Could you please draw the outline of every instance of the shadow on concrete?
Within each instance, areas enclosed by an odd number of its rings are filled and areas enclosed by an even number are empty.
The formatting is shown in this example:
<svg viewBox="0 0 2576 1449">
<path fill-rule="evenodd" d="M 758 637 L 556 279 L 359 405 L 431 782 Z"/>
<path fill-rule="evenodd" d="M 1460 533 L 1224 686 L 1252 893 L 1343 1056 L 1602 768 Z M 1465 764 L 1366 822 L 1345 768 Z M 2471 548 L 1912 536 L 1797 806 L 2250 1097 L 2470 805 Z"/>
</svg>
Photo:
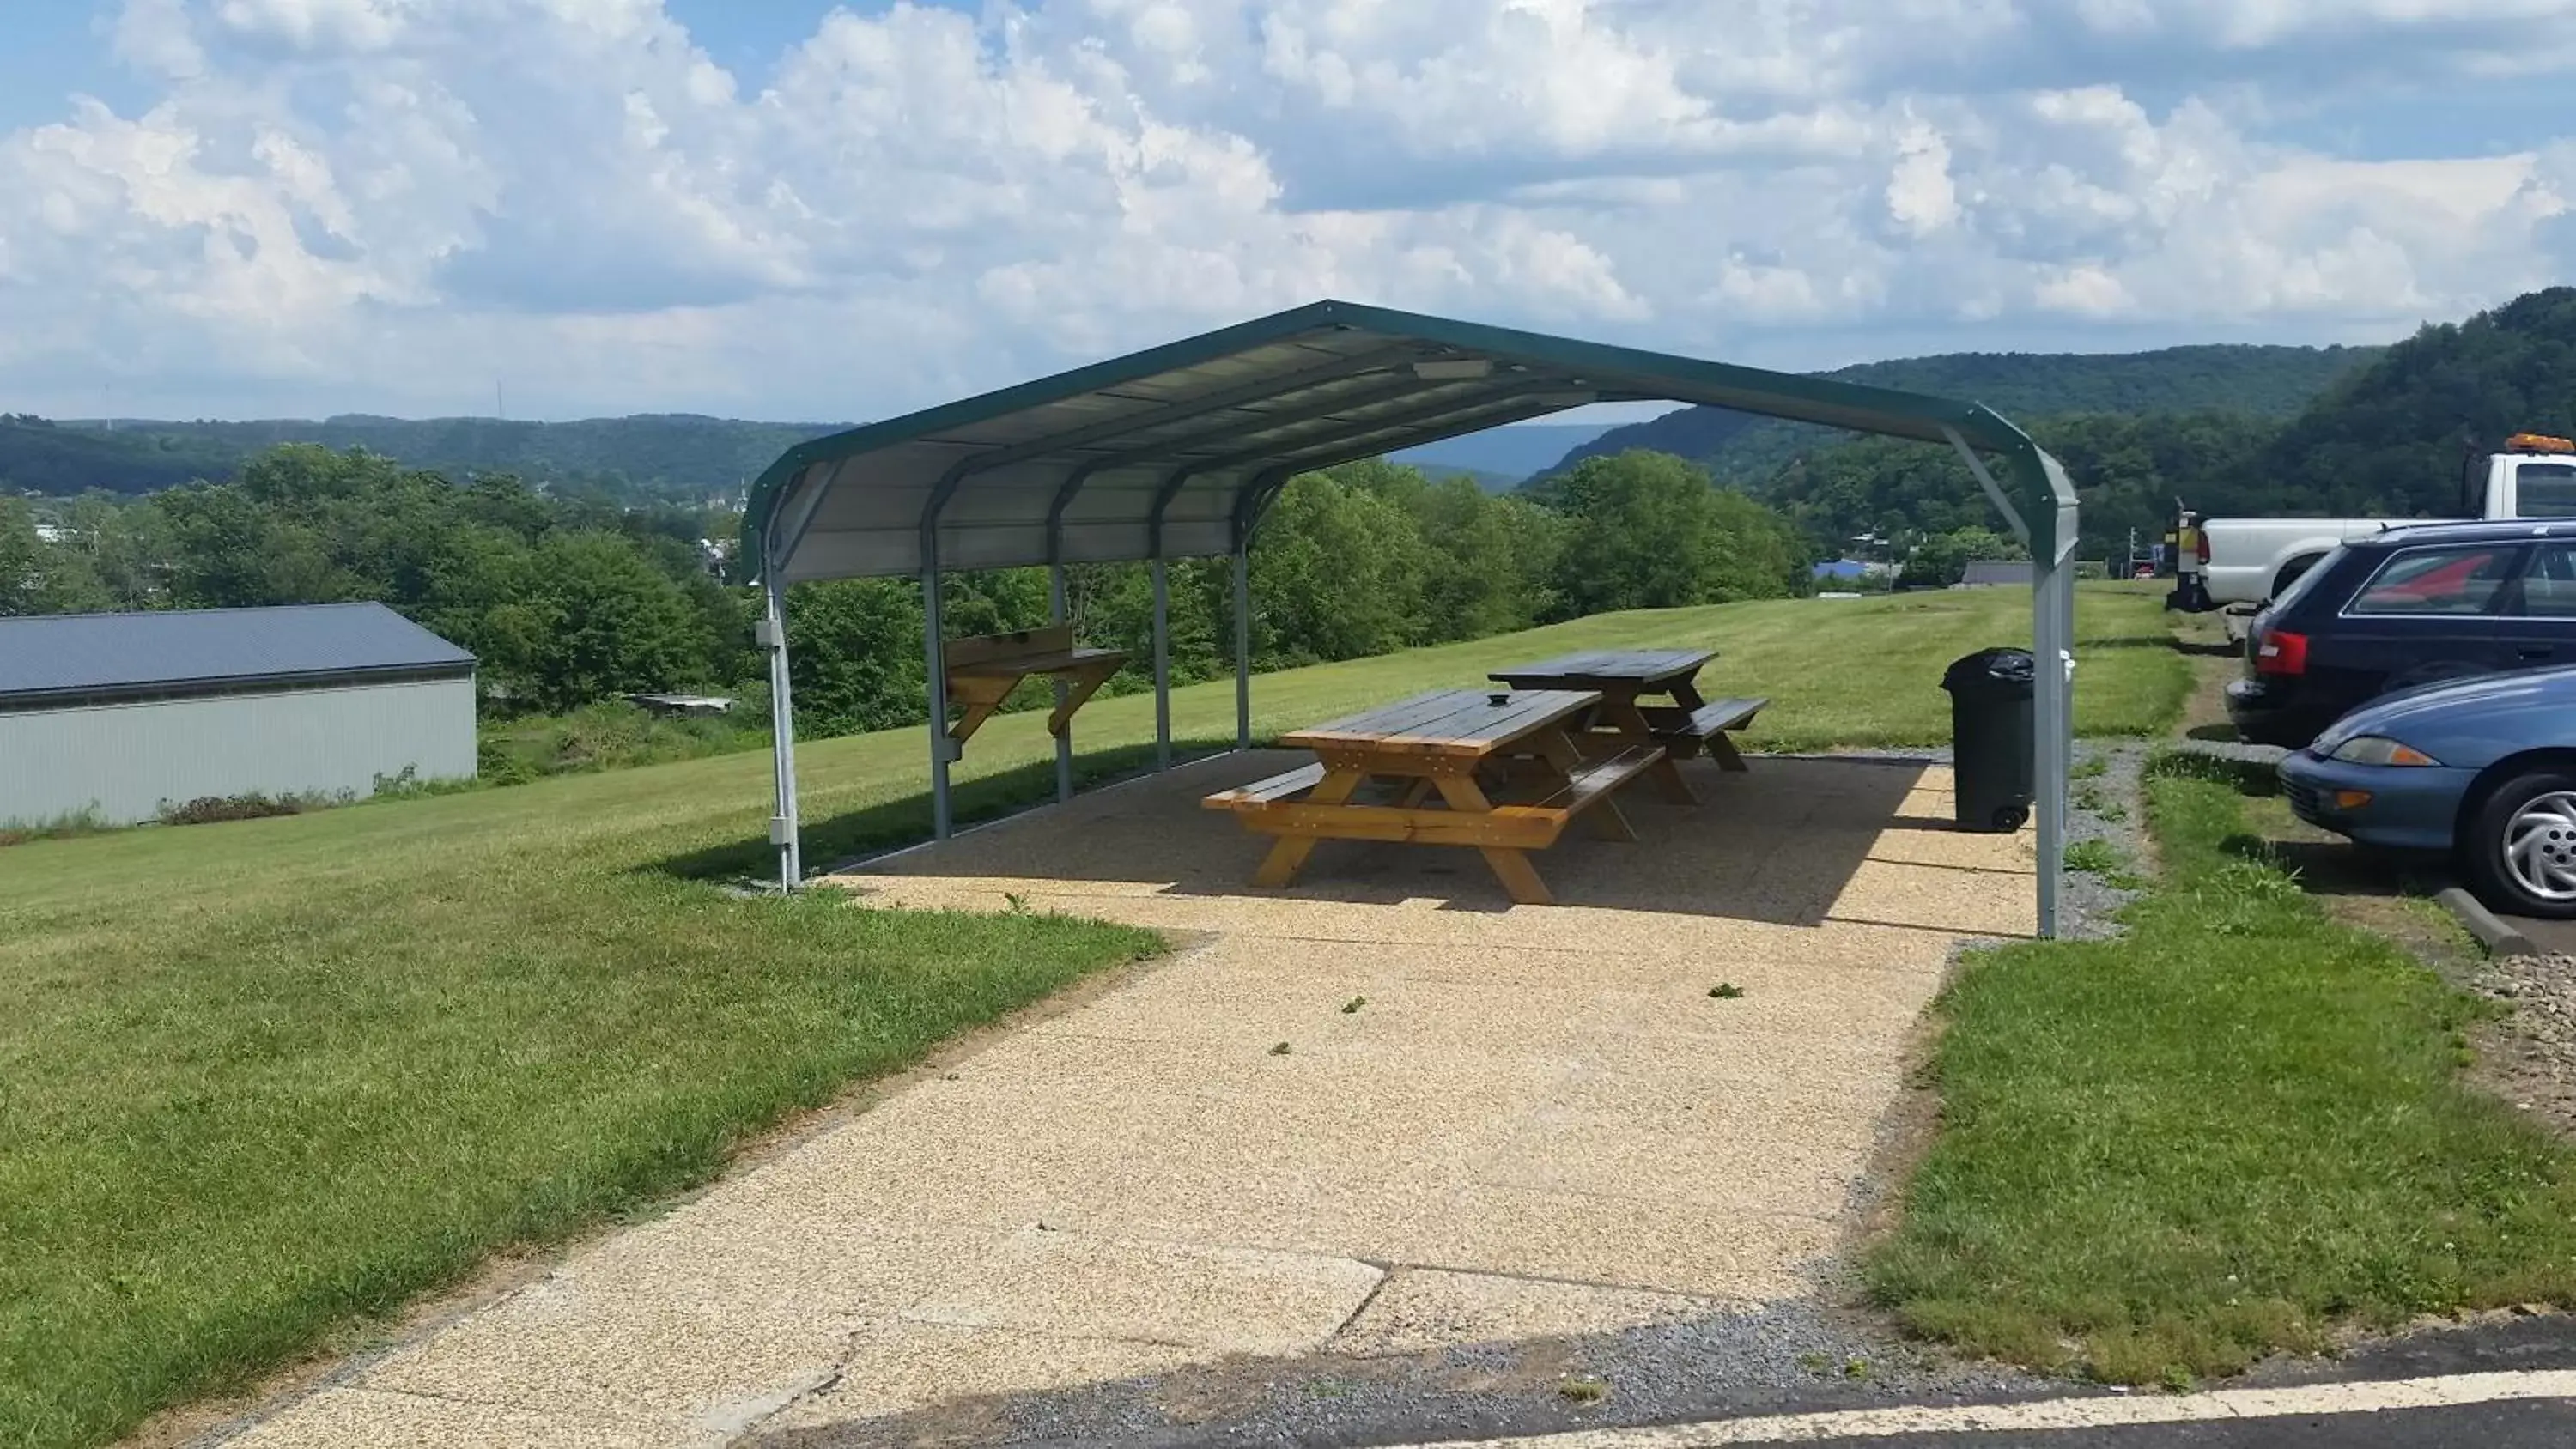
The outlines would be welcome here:
<svg viewBox="0 0 2576 1449">
<path fill-rule="evenodd" d="M 856 810 L 805 818 L 800 836 L 808 871 L 820 871 L 926 841 L 932 832 L 926 761 L 922 791 Z M 1048 760 L 1010 770 L 954 781 L 951 794 L 953 819 L 960 828 L 987 823 L 1056 803 L 1054 762 Z M 775 880 L 777 852 L 765 835 L 748 835 L 737 840 L 656 861 L 644 869 L 685 879 L 714 881 Z M 1076 754 L 1073 766 L 1077 791 L 1088 791 L 1150 775 L 1155 770 L 1155 747 L 1143 745 Z M 1175 741 L 1176 765 L 1230 752 L 1231 741 L 1195 739 Z"/>
<path fill-rule="evenodd" d="M 1531 857 L 1560 905 L 1721 917 L 1803 926 L 1860 916 L 1937 929 L 1958 929 L 1998 891 L 2024 890 L 2030 867 L 2012 837 L 1960 835 L 1941 811 L 1947 793 L 1923 790 L 1924 762 L 1886 758 L 1757 757 L 1749 774 L 1730 774 L 1703 760 L 1683 766 L 1702 803 L 1669 804 L 1644 782 L 1621 793 L 1618 804 L 1639 837 L 1634 843 L 1595 838 L 1580 820 L 1552 847 Z M 1295 884 L 1280 892 L 1249 884 L 1273 837 L 1249 833 L 1230 813 L 1202 808 L 1201 797 L 1305 764 L 1312 757 L 1280 750 L 1214 758 L 1078 798 L 1070 805 L 866 863 L 856 873 L 869 876 L 1030 881 L 1105 894 L 1253 898 L 1498 912 L 1512 905 L 1478 854 L 1470 849 L 1343 841 L 1320 842 Z M 1854 912 L 1845 897 L 1864 868 L 1884 872 L 1870 910 Z"/>
</svg>

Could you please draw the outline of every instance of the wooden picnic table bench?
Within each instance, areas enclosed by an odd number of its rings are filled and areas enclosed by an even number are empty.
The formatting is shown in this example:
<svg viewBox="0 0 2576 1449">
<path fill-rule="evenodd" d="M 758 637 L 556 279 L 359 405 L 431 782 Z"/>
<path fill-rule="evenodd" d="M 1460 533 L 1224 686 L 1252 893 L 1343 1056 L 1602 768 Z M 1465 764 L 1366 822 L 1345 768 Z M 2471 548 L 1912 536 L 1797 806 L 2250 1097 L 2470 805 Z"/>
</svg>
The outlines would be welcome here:
<svg viewBox="0 0 2576 1449">
<path fill-rule="evenodd" d="M 1667 758 L 1654 770 L 1658 784 L 1668 798 L 1694 804 L 1695 796 L 1674 762 L 1706 752 L 1724 770 L 1743 773 L 1749 767 L 1726 732 L 1747 727 L 1769 700 L 1757 697 L 1707 700 L 1697 691 L 1696 676 L 1718 653 L 1710 649 L 1582 651 L 1494 672 L 1490 677 L 1514 688 L 1592 690 L 1603 697 L 1584 742 L 1609 750 L 1650 742 L 1663 746 Z M 1670 698 L 1671 704 L 1644 704 L 1649 695 Z"/>
<path fill-rule="evenodd" d="M 1067 687 L 1048 718 L 1049 734 L 1064 738 L 1072 716 L 1124 663 L 1128 655 L 1121 651 L 1074 646 L 1071 625 L 1055 625 L 1042 628 L 949 640 L 944 643 L 946 697 L 963 711 L 949 727 L 950 739 L 961 745 L 998 710 L 1021 681 L 1035 674 L 1061 679 Z"/>
<path fill-rule="evenodd" d="M 1205 798 L 1205 807 L 1232 811 L 1250 831 L 1279 837 L 1255 875 L 1255 884 L 1275 889 L 1290 885 L 1319 841 L 1341 839 L 1461 846 L 1477 849 L 1515 902 L 1553 903 L 1527 852 L 1551 847 L 1576 817 L 1587 818 L 1600 835 L 1623 841 L 1637 838 L 1611 797 L 1614 791 L 1656 766 L 1665 756 L 1660 745 L 1641 745 L 1587 760 L 1569 733 L 1601 700 L 1595 691 L 1447 690 L 1281 736 L 1281 746 L 1315 750 L 1317 763 Z M 1497 803 L 1478 776 L 1504 761 L 1526 761 L 1545 782 L 1541 796 L 1526 802 Z M 1402 783 L 1395 803 L 1375 803 L 1355 798 L 1374 780 Z"/>
</svg>

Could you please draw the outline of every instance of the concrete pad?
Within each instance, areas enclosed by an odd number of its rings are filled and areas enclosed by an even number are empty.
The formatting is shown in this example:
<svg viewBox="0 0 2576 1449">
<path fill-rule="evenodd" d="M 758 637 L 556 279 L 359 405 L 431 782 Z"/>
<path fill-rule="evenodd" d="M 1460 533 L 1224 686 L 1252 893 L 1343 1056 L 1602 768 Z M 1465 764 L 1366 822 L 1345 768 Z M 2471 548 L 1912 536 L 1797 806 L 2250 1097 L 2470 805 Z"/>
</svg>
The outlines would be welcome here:
<svg viewBox="0 0 2576 1449">
<path fill-rule="evenodd" d="M 1414 1354 L 1460 1345 L 1613 1332 L 1700 1317 L 1728 1306 L 1713 1300 L 1557 1282 L 1408 1268 L 1395 1270 L 1364 1310 L 1331 1341 L 1332 1352 L 1362 1355 Z"/>
<path fill-rule="evenodd" d="M 1157 1341 L 1228 1354 L 1281 1355 L 1316 1350 L 1360 1308 L 1383 1276 L 1377 1267 L 1343 1258 L 1112 1239 L 1057 1231 L 1020 1234 L 933 1300 L 905 1315 L 915 1321 L 978 1328 L 1003 1328 L 1070 1338 Z"/>
<path fill-rule="evenodd" d="M 1937 994 L 1939 980 L 1930 972 L 1831 970 L 1742 961 L 1709 968 L 1659 987 L 1628 991 L 1606 1003 L 1600 1016 L 1610 1028 L 1630 1034 L 1685 1035 L 1724 1043 L 1756 1037 L 1794 1037 L 1801 1048 L 1831 1050 L 1839 1043 L 1901 1043 L 1910 1025 Z M 1710 995 L 1721 983 L 1743 993 L 1732 998 Z"/>
<path fill-rule="evenodd" d="M 400 1446 L 404 1449 L 488 1449 L 499 1444 L 521 1449 L 652 1449 L 704 1440 L 673 1437 L 670 1432 L 633 1424 L 561 1419 L 498 1406 L 360 1389 L 333 1388 L 305 1397 L 283 1412 L 224 1441 L 230 1449 L 348 1449 L 352 1446 Z"/>
<path fill-rule="evenodd" d="M 911 1220 L 891 1222 L 782 1183 L 783 1191 L 718 1195 L 685 1205 L 666 1219 L 615 1234 L 556 1269 L 540 1287 L 568 1299 L 612 1306 L 650 1300 L 687 1310 L 721 1314 L 764 1313 L 851 1321 L 900 1311 L 1000 1245 L 1010 1230 Z"/>
<path fill-rule="evenodd" d="M 834 1222 L 855 1230 L 897 1231 L 916 1224 L 1014 1229 L 1040 1224 L 1059 1229 L 1086 1225 L 1135 1184 L 1159 1172 L 1203 1135 L 1209 1101 L 1145 1084 L 1131 1088 L 1048 1083 L 1044 1077 L 1016 1077 L 1025 1065 L 1010 1065 L 985 1078 L 923 1084 L 771 1166 L 759 1190 L 785 1223 L 800 1203 L 810 1222 Z M 1126 1046 L 1050 1036 L 1045 1044 L 1068 1048 Z"/>
<path fill-rule="evenodd" d="M 1247 1046 L 1264 1052 L 1280 1040 L 1311 1039 L 1328 1026 L 1346 1034 L 1361 1018 L 1343 1010 L 1355 999 L 1379 1000 L 1402 967 L 1403 953 L 1365 950 L 1282 952 L 1266 942 L 1226 937 L 1136 979 L 1127 988 L 1033 1026 L 1033 1034 L 1179 1044 L 1223 1050 Z"/>
<path fill-rule="evenodd" d="M 1833 909 L 1838 919 L 1905 926 L 1971 936 L 2026 937 L 2036 934 L 2036 898 L 2024 888 L 2027 878 L 1989 871 L 1866 860 L 1855 870 Z"/>
<path fill-rule="evenodd" d="M 1108 1226 L 1121 1235 L 1338 1255 L 1373 1260 L 1405 1260 L 1420 1223 L 1441 1212 L 1472 1179 L 1476 1159 L 1499 1147 L 1573 1065 L 1571 1059 L 1487 1055 L 1427 1048 L 1403 1059 L 1353 1046 L 1332 1054 L 1302 1053 L 1263 1060 L 1244 1075 L 1255 1084 L 1209 1119 L 1207 1136 L 1129 1199 Z"/>
<path fill-rule="evenodd" d="M 554 1418 L 644 1421 L 659 1427 L 668 1443 L 715 1441 L 830 1380 L 845 1355 L 859 1320 L 822 1313 L 762 1312 L 699 1301 L 672 1301 L 647 1288 L 602 1293 L 552 1278 L 389 1356 L 359 1381 L 368 1389 L 519 1409 Z"/>
<path fill-rule="evenodd" d="M 1000 1329 L 916 1322 L 884 1324 L 864 1336 L 836 1382 L 763 1423 L 763 1430 L 782 1432 L 838 1425 L 920 1411 L 966 1399 L 1045 1392 L 1143 1377 L 1213 1360 L 1209 1350 L 1187 1345 L 1093 1338 L 1069 1338 Z"/>
<path fill-rule="evenodd" d="M 1805 1296 L 1813 1290 L 1813 1273 L 1828 1261 L 1841 1231 L 1832 1216 L 1842 1205 L 1819 1203 L 1820 1215 L 1756 1215 L 1735 1209 L 1652 1199 L 1555 1192 L 1481 1184 L 1460 1192 L 1440 1215 L 1419 1227 L 1412 1264 L 1746 1301 L 1767 1301 Z"/>
<path fill-rule="evenodd" d="M 1997 872 L 2028 877 L 2036 870 L 2037 846 L 2035 830 L 2026 829 L 2012 834 L 1978 833 L 1922 829 L 1892 829 L 1881 834 L 1873 844 L 1869 858 L 1877 861 L 1941 866 Z"/>
<path fill-rule="evenodd" d="M 542 1284 L 463 1318 L 270 1421 L 250 1443 L 715 1443 L 752 1421 L 783 1428 L 879 1418 L 1027 1393 L 1150 1375 L 1239 1355 L 1409 1352 L 1466 1342 L 1609 1330 L 1808 1294 L 1836 1253 L 1882 1117 L 1901 1092 L 1911 1034 L 1960 940 L 2031 929 L 2028 840 L 1947 833 L 1949 773 L 1913 765 L 1758 759 L 1749 775 L 1686 766 L 1706 804 L 1684 809 L 1637 794 L 1634 844 L 1571 837 L 1537 861 L 1564 906 L 1512 906 L 1472 852 L 1332 845 L 1290 891 L 1245 885 L 1266 844 L 1197 798 L 1303 762 L 1272 752 L 1213 760 L 877 862 L 842 882 L 892 906 L 1054 910 L 1197 934 L 1191 947 L 1064 1013 L 1039 1018 L 715 1186 L 697 1200 L 576 1254 Z"/>
<path fill-rule="evenodd" d="M 1744 1091 L 1732 1100 L 1718 1097 L 1684 1110 L 1652 1115 L 1553 1108 L 1535 1115 L 1512 1139 L 1479 1162 L 1476 1176 L 1486 1184 L 1551 1192 L 1613 1195 L 1728 1209 L 1752 1214 L 1813 1212 L 1819 1204 L 1836 1204 L 1860 1182 L 1870 1157 L 1876 1114 L 1835 1100 L 1788 1103 Z"/>
</svg>

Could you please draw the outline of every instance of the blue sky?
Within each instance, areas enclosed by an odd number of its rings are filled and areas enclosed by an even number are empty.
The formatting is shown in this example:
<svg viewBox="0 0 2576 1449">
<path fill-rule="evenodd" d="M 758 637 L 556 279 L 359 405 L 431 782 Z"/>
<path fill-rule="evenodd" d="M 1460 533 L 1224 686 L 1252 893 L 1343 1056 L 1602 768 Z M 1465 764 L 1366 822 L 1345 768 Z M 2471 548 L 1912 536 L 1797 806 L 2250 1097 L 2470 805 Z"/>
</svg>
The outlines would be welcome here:
<svg viewBox="0 0 2576 1449">
<path fill-rule="evenodd" d="M 2379 341 L 2576 275 L 2576 8 L 2558 0 L 1024 0 L 824 6 L 801 0 L 6 0 L 0 22 L 0 411 L 190 415 L 485 412 L 498 385 L 522 416 L 670 410 L 833 420 L 880 416 L 1330 295 L 1796 369 L 1941 350 L 2118 350 L 2190 341 Z"/>
</svg>

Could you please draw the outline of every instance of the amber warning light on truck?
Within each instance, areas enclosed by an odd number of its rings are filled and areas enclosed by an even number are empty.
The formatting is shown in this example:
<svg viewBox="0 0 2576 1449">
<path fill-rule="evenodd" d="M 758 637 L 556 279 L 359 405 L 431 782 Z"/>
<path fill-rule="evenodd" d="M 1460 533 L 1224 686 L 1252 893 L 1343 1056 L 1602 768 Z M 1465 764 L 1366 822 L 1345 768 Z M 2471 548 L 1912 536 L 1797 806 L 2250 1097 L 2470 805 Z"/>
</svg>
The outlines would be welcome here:
<svg viewBox="0 0 2576 1449">
<path fill-rule="evenodd" d="M 2576 454 L 2576 439 L 2532 433 L 2519 433 L 2508 438 L 2505 444 L 2505 451 L 2512 453 L 2552 454 Z"/>
</svg>

